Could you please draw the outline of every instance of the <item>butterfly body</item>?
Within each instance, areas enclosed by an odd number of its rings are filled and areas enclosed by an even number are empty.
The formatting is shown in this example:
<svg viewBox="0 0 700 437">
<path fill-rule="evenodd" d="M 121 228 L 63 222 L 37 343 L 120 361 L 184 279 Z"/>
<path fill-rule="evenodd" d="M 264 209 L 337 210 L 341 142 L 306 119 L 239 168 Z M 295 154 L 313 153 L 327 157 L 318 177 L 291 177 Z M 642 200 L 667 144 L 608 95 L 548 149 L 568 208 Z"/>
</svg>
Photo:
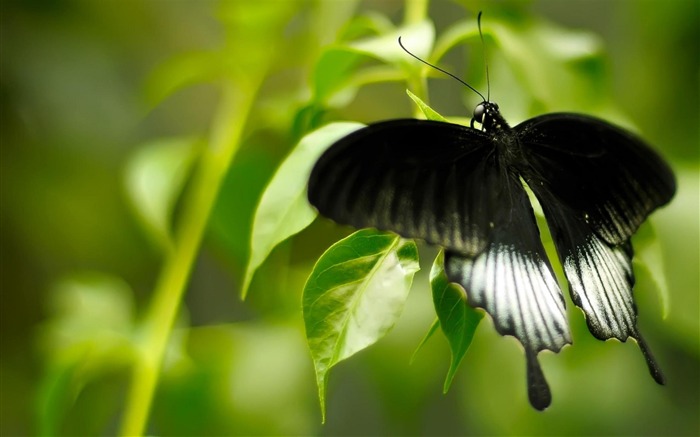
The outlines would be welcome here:
<svg viewBox="0 0 700 437">
<path fill-rule="evenodd" d="M 595 117 L 568 113 L 548 114 L 536 117 L 510 128 L 495 103 L 484 101 L 475 108 L 471 127 L 436 121 L 405 119 L 374 123 L 335 142 L 318 160 L 309 179 L 308 198 L 321 214 L 343 224 L 392 231 L 408 238 L 418 238 L 445 248 L 445 270 L 449 279 L 465 288 L 469 304 L 487 311 L 499 333 L 516 337 L 525 348 L 529 394 L 532 405 L 541 410 L 548 406 L 552 397 L 536 357 L 544 349 L 556 352 L 571 341 L 562 293 L 540 238 L 533 210 L 522 182 L 526 182 L 541 204 L 567 278 L 573 302 L 583 310 L 591 333 L 599 339 L 637 340 L 654 379 L 663 383 L 661 372 L 636 327 L 637 314 L 632 295 L 634 280 L 630 238 L 651 211 L 668 202 L 676 191 L 673 172 L 657 154 L 635 135 Z"/>
</svg>

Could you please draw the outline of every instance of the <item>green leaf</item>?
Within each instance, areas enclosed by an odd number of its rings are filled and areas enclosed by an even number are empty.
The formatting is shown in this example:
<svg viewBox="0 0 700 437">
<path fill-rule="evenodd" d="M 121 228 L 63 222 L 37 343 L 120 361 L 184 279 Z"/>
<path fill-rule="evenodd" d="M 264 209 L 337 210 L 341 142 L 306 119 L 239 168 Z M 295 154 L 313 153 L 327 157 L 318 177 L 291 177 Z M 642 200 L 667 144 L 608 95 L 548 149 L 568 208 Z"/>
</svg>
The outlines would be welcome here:
<svg viewBox="0 0 700 437">
<path fill-rule="evenodd" d="M 48 295 L 48 319 L 38 328 L 38 341 L 45 368 L 44 375 L 38 386 L 37 401 L 37 425 L 41 435 L 56 435 L 66 411 L 75 401 L 85 386 L 90 382 L 114 369 L 121 369 L 130 364 L 137 354 L 134 333 L 134 308 L 131 288 L 121 278 L 99 273 L 84 273 L 65 278 L 54 285 Z"/>
<path fill-rule="evenodd" d="M 417 96 L 407 89 L 406 91 L 409 96 L 424 114 L 428 120 L 440 121 L 445 122 L 449 121 L 430 107 Z"/>
<path fill-rule="evenodd" d="M 363 126 L 362 124 L 351 122 L 329 124 L 305 136 L 280 166 L 264 191 L 255 213 L 251 237 L 250 255 L 243 282 L 241 296 L 245 298 L 254 273 L 278 244 L 302 230 L 312 223 L 317 214 L 307 201 L 306 190 L 309 175 L 317 159 L 332 143 Z"/>
<path fill-rule="evenodd" d="M 125 172 L 125 186 L 128 197 L 138 217 L 152 239 L 162 247 L 168 249 L 172 244 L 171 225 L 172 213 L 185 182 L 190 173 L 198 151 L 198 141 L 191 138 L 169 138 L 157 140 L 142 146 L 136 151 L 127 164 Z"/>
<path fill-rule="evenodd" d="M 670 305 L 670 295 L 664 265 L 664 256 L 660 241 L 658 239 L 652 222 L 647 220 L 639 229 L 634 238 L 635 257 L 633 260 L 635 267 L 643 269 L 643 273 L 647 274 L 653 283 L 658 294 L 661 305 L 661 313 L 664 320 L 668 316 Z"/>
<path fill-rule="evenodd" d="M 447 392 L 458 367 L 470 345 L 477 327 L 483 317 L 483 312 L 474 309 L 467 304 L 464 290 L 459 286 L 449 281 L 444 271 L 444 252 L 440 251 L 434 262 L 430 275 L 431 286 L 435 308 L 439 319 L 441 328 L 449 343 L 451 351 L 451 364 L 445 382 L 443 390 Z"/>
<path fill-rule="evenodd" d="M 60 281 L 52 287 L 48 309 L 50 317 L 41 330 L 41 343 L 46 353 L 56 357 L 66 357 L 69 361 L 86 353 L 96 356 L 109 355 L 114 350 L 120 350 L 125 346 L 130 348 L 133 325 L 133 307 L 132 292 L 129 286 L 120 278 L 100 273 L 85 273 L 68 277 Z"/>
<path fill-rule="evenodd" d="M 409 61 L 408 55 L 402 51 L 397 42 L 400 35 L 404 44 L 419 56 L 427 56 L 433 44 L 435 31 L 431 22 L 423 21 L 380 35 L 361 39 L 351 43 L 333 46 L 327 49 L 321 56 L 315 67 L 313 80 L 314 100 L 325 105 L 334 106 L 339 106 L 344 104 L 354 97 L 359 84 L 367 83 L 367 77 L 359 67 L 365 62 L 373 59 L 392 66 L 399 65 Z M 402 76 L 393 76 L 384 71 L 378 78 L 386 78 L 395 80 Z M 398 69 L 398 74 L 404 74 Z"/>
<path fill-rule="evenodd" d="M 492 88 L 510 123 L 515 124 L 536 114 L 559 111 L 584 111 L 629 127 L 631 123 L 615 106 L 610 97 L 611 93 L 600 91 L 608 88 L 605 53 L 600 38 L 592 32 L 564 28 L 524 13 L 488 14 L 482 22 L 485 44 L 481 44 L 475 19 L 469 18 L 457 23 L 442 33 L 435 45 L 430 61 L 437 62 L 450 50 L 465 42 L 478 59 L 484 49 L 488 59 L 491 84 L 498 84 L 497 89 Z M 483 66 L 467 69 L 466 82 L 486 94 L 486 80 Z"/>
<path fill-rule="evenodd" d="M 438 62 L 448 51 L 457 46 L 465 40 L 474 37 L 478 37 L 478 29 L 476 20 L 472 19 L 467 19 L 457 23 L 443 32 L 437 40 L 433 51 L 430 58 L 430 62 Z"/>
<path fill-rule="evenodd" d="M 440 326 L 440 322 L 438 318 L 435 318 L 434 322 L 431 325 L 428 331 L 422 339 L 418 346 L 417 346 L 410 359 L 410 363 L 413 363 L 418 353 L 427 342 L 434 334 Z"/>
<path fill-rule="evenodd" d="M 192 52 L 178 55 L 157 66 L 147 78 L 144 90 L 147 102 L 151 105 L 155 106 L 174 93 L 190 85 L 211 81 L 224 75 L 226 59 L 220 52 Z"/>
<path fill-rule="evenodd" d="M 402 43 L 412 52 L 418 56 L 423 58 L 427 57 L 432 48 L 435 37 L 435 30 L 432 22 L 426 20 L 398 28 L 394 31 L 378 36 L 364 39 L 354 42 L 349 45 L 351 49 L 391 64 L 408 61 L 407 54 L 402 50 L 398 44 L 398 38 L 402 37 Z"/>
<path fill-rule="evenodd" d="M 593 63 L 603 63 L 601 42 L 599 37 L 590 32 L 566 29 L 544 21 L 530 19 L 517 26 L 496 21 L 489 26 L 490 31 L 486 31 L 502 51 L 518 81 L 531 97 L 548 109 L 560 108 L 595 107 L 605 103 L 607 93 L 599 92 L 606 87 L 602 66 L 592 67 Z M 577 68 L 580 62 L 586 62 L 590 67 L 587 72 Z"/>
<path fill-rule="evenodd" d="M 402 312 L 414 275 L 419 269 L 417 249 L 414 242 L 405 240 L 394 234 L 381 232 L 373 229 L 365 229 L 356 232 L 330 247 L 317 262 L 305 286 L 303 294 L 303 307 L 307 338 L 315 368 L 322 414 L 325 422 L 325 392 L 328 373 L 334 365 L 376 342 L 391 329 Z"/>
<path fill-rule="evenodd" d="M 334 95 L 340 92 L 345 82 L 350 75 L 351 71 L 357 67 L 363 59 L 359 54 L 344 47 L 332 47 L 323 52 L 314 69 L 313 80 L 314 101 L 328 105 L 332 105 L 334 100 L 340 99 Z M 345 98 L 340 98 L 341 102 L 338 104 L 343 104 Z"/>
<path fill-rule="evenodd" d="M 309 397 L 313 395 L 311 376 L 312 371 L 305 348 L 305 340 L 295 317 L 271 323 L 269 319 L 261 318 L 242 323 L 222 324 L 218 323 L 185 330 L 186 339 L 183 355 L 163 366 L 159 387 L 159 399 L 165 400 L 154 404 L 149 420 L 158 431 L 158 435 L 280 436 L 311 435 L 318 427 L 310 411 Z"/>
<path fill-rule="evenodd" d="M 387 16 L 377 12 L 368 11 L 368 12 L 354 17 L 342 27 L 337 36 L 339 41 L 349 42 L 374 35 L 379 35 L 391 32 L 395 29 L 395 26 Z M 331 3 L 331 8 L 336 9 L 338 6 Z"/>
</svg>

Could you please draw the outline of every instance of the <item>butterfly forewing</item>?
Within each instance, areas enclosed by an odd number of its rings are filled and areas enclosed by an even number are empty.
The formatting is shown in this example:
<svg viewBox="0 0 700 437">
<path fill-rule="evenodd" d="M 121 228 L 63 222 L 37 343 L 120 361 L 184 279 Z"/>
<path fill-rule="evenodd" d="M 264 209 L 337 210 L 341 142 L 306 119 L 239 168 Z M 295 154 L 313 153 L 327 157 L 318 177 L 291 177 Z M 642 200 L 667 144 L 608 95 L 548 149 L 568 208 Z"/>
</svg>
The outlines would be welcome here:
<svg viewBox="0 0 700 437">
<path fill-rule="evenodd" d="M 311 174 L 308 191 L 309 200 L 321 214 L 338 222 L 360 228 L 369 227 L 392 231 L 409 238 L 416 238 L 467 254 L 478 254 L 487 244 L 492 227 L 492 220 L 503 188 L 493 172 L 494 159 L 493 148 L 485 134 L 477 130 L 454 124 L 421 120 L 394 120 L 374 124 L 353 133 L 332 145 L 318 161 Z"/>
<path fill-rule="evenodd" d="M 559 202 L 571 208 L 579 216 L 591 225 L 591 229 L 610 244 L 621 244 L 628 240 L 648 215 L 655 209 L 667 203 L 675 193 L 675 181 L 672 171 L 658 155 L 641 140 L 630 133 L 596 118 L 575 114 L 548 114 L 528 120 L 514 128 L 526 159 L 518 166 L 529 185 L 542 187 L 552 193 Z"/>
</svg>

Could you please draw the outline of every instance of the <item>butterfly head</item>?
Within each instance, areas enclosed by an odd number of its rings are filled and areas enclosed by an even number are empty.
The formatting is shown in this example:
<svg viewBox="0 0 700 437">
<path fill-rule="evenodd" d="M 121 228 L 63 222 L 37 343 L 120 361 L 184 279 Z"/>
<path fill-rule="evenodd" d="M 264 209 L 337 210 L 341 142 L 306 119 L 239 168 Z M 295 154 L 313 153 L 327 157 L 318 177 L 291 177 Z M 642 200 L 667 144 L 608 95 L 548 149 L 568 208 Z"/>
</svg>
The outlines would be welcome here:
<svg viewBox="0 0 700 437">
<path fill-rule="evenodd" d="M 497 103 L 487 101 L 483 101 L 475 107 L 471 123 L 471 127 L 474 128 L 474 122 L 480 123 L 483 131 L 489 132 L 509 127 L 501 115 Z"/>
</svg>

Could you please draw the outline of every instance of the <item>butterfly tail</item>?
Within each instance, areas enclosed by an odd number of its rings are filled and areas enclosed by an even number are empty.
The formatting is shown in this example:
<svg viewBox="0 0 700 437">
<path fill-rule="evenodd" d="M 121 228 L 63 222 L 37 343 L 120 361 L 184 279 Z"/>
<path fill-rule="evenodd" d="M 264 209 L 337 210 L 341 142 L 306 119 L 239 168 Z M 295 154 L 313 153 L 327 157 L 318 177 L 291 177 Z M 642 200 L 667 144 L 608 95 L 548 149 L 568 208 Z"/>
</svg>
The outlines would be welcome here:
<svg viewBox="0 0 700 437">
<path fill-rule="evenodd" d="M 637 333 L 635 339 L 645 359 L 650 373 L 652 377 L 657 383 L 661 385 L 665 385 L 665 378 L 660 368 L 653 355 L 646 342 L 641 335 L 642 334 Z"/>
<path fill-rule="evenodd" d="M 552 397 L 550 389 L 537 359 L 537 352 L 530 350 L 526 351 L 527 374 L 528 396 L 531 405 L 537 410 L 542 411 L 548 407 L 551 403 Z"/>
<path fill-rule="evenodd" d="M 535 187 L 533 191 L 539 196 L 568 281 L 573 303 L 583 310 L 589 330 L 595 338 L 602 340 L 614 338 L 624 342 L 630 338 L 635 339 L 645 359 L 652 377 L 659 384 L 664 384 L 664 378 L 659 366 L 639 331 L 637 324 L 637 310 L 633 295 L 635 279 L 632 267 L 633 250 L 630 241 L 619 244 L 611 244 L 591 229 L 585 219 L 578 216 L 570 209 L 560 205 L 552 198 Z"/>
</svg>

